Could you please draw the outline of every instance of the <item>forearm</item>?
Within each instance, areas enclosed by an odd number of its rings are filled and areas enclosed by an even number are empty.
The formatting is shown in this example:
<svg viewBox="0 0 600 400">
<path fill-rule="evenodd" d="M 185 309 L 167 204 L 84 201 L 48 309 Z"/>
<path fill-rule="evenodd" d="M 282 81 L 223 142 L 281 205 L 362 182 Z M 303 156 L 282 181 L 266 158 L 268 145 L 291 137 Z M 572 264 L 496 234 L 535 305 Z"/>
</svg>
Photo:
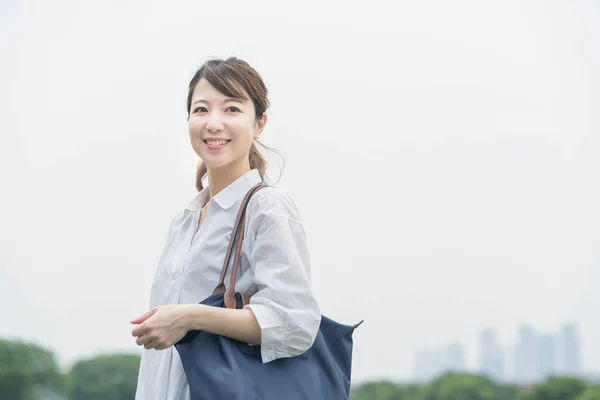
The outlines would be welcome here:
<svg viewBox="0 0 600 400">
<path fill-rule="evenodd" d="M 190 304 L 185 306 L 185 311 L 184 324 L 187 330 L 200 330 L 224 336 L 247 343 L 256 344 L 261 344 L 261 332 L 260 327 L 254 314 L 250 309 L 231 309 L 208 306 L 200 304 Z"/>
</svg>

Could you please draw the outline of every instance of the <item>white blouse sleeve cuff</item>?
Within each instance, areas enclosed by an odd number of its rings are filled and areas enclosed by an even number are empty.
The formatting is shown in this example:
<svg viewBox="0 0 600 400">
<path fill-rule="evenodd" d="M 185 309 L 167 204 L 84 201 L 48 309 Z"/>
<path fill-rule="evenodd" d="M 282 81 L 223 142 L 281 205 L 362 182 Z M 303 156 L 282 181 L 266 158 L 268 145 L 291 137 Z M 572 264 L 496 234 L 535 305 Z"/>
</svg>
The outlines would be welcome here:
<svg viewBox="0 0 600 400">
<path fill-rule="evenodd" d="M 261 355 L 263 363 L 267 363 L 276 359 L 289 356 L 286 352 L 283 344 L 283 340 L 286 336 L 286 331 L 284 326 L 284 322 L 278 313 L 268 306 L 260 304 L 249 304 L 244 307 L 252 310 L 257 320 L 261 330 Z"/>
</svg>

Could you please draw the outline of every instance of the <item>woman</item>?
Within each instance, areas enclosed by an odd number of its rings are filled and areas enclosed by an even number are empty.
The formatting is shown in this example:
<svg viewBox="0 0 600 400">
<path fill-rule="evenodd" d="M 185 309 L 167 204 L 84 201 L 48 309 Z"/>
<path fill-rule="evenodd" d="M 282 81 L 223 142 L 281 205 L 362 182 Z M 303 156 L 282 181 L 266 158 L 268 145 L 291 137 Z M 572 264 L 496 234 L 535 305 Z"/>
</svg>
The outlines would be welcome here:
<svg viewBox="0 0 600 400">
<path fill-rule="evenodd" d="M 310 261 L 302 222 L 293 201 L 285 194 L 271 187 L 260 190 L 251 198 L 247 212 L 246 231 L 236 291 L 252 295 L 250 302 L 242 309 L 219 308 L 197 304 L 211 294 L 218 280 L 240 203 L 249 189 L 264 181 L 266 164 L 255 143 L 267 123 L 268 92 L 259 74 L 245 62 L 236 58 L 208 61 L 196 72 L 190 83 L 187 101 L 189 134 L 192 147 L 202 161 L 198 169 L 196 185 L 200 193 L 186 208 L 173 219 L 162 255 L 152 283 L 149 311 L 131 321 L 135 326 L 132 331 L 137 344 L 144 347 L 139 373 L 136 400 L 170 400 L 189 399 L 189 388 L 175 345 L 190 330 L 201 330 L 260 346 L 263 363 L 304 353 L 311 347 L 319 329 L 321 314 L 311 288 L 310 275 Z M 204 188 L 203 177 L 209 185 Z"/>
</svg>

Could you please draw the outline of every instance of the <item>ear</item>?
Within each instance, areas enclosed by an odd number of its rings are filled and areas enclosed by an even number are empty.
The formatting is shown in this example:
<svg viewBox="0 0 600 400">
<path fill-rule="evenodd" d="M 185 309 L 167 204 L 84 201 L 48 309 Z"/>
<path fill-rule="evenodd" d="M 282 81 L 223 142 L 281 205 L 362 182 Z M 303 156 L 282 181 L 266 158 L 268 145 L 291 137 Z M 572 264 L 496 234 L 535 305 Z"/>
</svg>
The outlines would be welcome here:
<svg viewBox="0 0 600 400">
<path fill-rule="evenodd" d="M 258 121 L 257 119 L 255 134 L 253 139 L 257 139 L 260 135 L 264 129 L 268 118 L 266 113 L 263 113 L 260 119 Z"/>
</svg>

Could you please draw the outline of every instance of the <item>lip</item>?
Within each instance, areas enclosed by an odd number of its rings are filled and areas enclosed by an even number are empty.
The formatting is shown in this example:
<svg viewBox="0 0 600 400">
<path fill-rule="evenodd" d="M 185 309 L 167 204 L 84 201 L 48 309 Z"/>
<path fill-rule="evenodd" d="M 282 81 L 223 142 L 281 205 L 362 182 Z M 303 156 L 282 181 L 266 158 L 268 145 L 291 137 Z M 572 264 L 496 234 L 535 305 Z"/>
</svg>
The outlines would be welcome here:
<svg viewBox="0 0 600 400">
<path fill-rule="evenodd" d="M 221 149 L 231 142 L 231 140 L 230 139 L 218 138 L 210 138 L 208 139 L 203 139 L 203 142 L 208 149 L 211 150 L 219 150 Z M 214 141 L 220 141 L 218 140 L 226 141 L 226 143 L 221 145 L 213 145 L 209 144 L 206 142 L 207 140 Z"/>
</svg>

